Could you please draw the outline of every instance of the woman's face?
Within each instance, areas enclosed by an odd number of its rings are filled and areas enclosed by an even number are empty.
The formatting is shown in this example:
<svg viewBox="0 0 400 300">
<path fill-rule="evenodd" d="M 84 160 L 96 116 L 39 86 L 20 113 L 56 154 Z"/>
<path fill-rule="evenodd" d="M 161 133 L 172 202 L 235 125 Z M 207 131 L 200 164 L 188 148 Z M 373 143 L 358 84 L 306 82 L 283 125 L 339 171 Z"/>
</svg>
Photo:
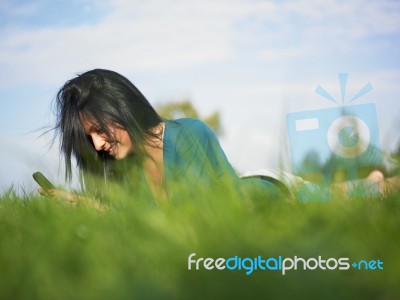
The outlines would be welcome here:
<svg viewBox="0 0 400 300">
<path fill-rule="evenodd" d="M 83 118 L 82 119 L 82 124 L 87 135 L 91 137 L 94 146 L 97 151 L 104 151 L 116 159 L 120 160 L 125 158 L 129 154 L 133 151 L 133 146 L 131 140 L 127 131 L 117 126 L 113 125 L 109 125 L 108 127 L 111 137 L 107 136 L 106 133 L 102 132 L 100 127 L 95 121 Z"/>
</svg>

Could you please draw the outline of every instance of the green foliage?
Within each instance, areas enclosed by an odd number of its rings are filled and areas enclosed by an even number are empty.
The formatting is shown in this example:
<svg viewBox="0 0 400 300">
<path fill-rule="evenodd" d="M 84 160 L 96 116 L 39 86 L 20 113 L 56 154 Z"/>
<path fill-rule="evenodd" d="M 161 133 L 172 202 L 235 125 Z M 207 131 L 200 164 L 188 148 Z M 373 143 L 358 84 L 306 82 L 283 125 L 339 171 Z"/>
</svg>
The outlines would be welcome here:
<svg viewBox="0 0 400 300">
<path fill-rule="evenodd" d="M 197 110 L 189 100 L 182 100 L 184 101 L 171 102 L 166 104 L 160 105 L 156 107 L 157 112 L 165 119 L 174 119 L 186 117 L 196 118 L 201 120 L 213 129 L 217 135 L 221 136 L 223 133 L 222 124 L 221 126 L 220 116 L 219 112 L 214 112 L 210 115 L 206 117 L 200 116 Z"/>
<path fill-rule="evenodd" d="M 304 203 L 269 200 L 268 195 L 246 191 L 238 193 L 236 188 L 223 186 L 213 191 L 190 191 L 186 189 L 166 207 L 159 207 L 117 189 L 113 192 L 105 213 L 84 205 L 73 207 L 57 200 L 28 196 L 22 199 L 10 190 L 0 198 L 0 299 L 249 299 L 259 297 L 273 299 L 396 299 L 400 294 L 398 280 L 400 273 L 400 238 L 400 206 L 397 191 L 384 199 L 359 199 L 351 201 L 340 200 L 329 203 Z M 284 276 L 278 271 L 258 271 L 246 276 L 244 271 L 188 270 L 187 263 L 188 255 L 193 252 L 199 257 L 226 258 L 237 255 L 244 257 L 309 257 L 348 257 L 352 260 L 379 259 L 384 262 L 384 270 L 311 271 L 297 270 L 290 271 Z"/>
</svg>

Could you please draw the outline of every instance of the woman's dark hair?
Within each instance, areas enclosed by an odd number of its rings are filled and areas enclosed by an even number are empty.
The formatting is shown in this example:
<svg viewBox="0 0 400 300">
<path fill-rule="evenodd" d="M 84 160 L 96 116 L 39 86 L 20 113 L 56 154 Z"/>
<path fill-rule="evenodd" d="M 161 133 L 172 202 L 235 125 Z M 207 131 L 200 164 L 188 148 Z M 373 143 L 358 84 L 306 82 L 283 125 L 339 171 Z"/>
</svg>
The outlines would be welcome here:
<svg viewBox="0 0 400 300">
<path fill-rule="evenodd" d="M 119 126 L 127 131 L 134 146 L 136 156 L 145 155 L 143 146 L 147 139 L 159 137 L 151 130 L 161 122 L 161 118 L 141 92 L 125 77 L 115 72 L 101 69 L 95 69 L 84 73 L 66 82 L 64 86 L 59 90 L 56 100 L 56 131 L 61 137 L 61 151 L 65 157 L 66 173 L 67 179 L 71 179 L 72 167 L 72 157 L 74 157 L 80 170 L 85 174 L 104 176 L 109 171 L 107 165 L 113 159 L 104 151 L 96 151 L 90 137 L 85 132 L 82 122 L 82 118 L 93 121 L 107 136 L 111 136 L 107 125 Z"/>
</svg>

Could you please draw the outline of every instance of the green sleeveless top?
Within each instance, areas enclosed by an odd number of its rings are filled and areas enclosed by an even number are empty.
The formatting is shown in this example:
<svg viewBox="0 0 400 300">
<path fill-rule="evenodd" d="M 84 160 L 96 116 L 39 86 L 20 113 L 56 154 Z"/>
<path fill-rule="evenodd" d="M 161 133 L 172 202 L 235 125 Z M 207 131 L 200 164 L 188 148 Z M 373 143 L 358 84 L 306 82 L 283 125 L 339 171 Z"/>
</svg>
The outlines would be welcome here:
<svg viewBox="0 0 400 300">
<path fill-rule="evenodd" d="M 199 120 L 188 118 L 165 121 L 164 143 L 163 148 L 164 170 L 164 174 L 167 185 L 175 181 L 183 182 L 186 184 L 193 184 L 210 186 L 221 181 L 234 179 L 238 178 L 234 170 L 225 155 L 215 134 L 206 124 Z"/>
<path fill-rule="evenodd" d="M 182 118 L 174 120 L 166 120 L 163 141 L 164 183 L 167 189 L 169 197 L 173 201 L 178 198 L 181 191 L 197 193 L 196 192 L 207 189 L 217 190 L 215 189 L 227 187 L 236 192 L 240 192 L 241 188 L 246 186 L 256 190 L 261 190 L 263 194 L 275 197 L 279 193 L 277 186 L 270 182 L 258 179 L 241 180 L 229 162 L 213 130 L 200 120 L 189 118 Z"/>
</svg>

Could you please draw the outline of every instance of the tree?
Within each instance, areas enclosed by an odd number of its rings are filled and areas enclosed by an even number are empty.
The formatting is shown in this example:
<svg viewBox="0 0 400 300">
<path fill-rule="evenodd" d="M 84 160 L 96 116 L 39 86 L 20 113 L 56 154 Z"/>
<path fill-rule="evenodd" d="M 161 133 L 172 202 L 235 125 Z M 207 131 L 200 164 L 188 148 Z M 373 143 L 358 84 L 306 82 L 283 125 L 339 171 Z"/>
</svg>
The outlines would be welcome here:
<svg viewBox="0 0 400 300">
<path fill-rule="evenodd" d="M 156 110 L 160 116 L 166 119 L 174 119 L 186 117 L 196 118 L 201 120 L 213 129 L 218 136 L 221 136 L 223 133 L 222 124 L 221 126 L 220 116 L 219 112 L 214 112 L 210 115 L 206 117 L 201 117 L 197 111 L 197 110 L 190 101 L 191 100 L 186 99 L 181 101 L 172 102 L 156 106 Z"/>
</svg>

